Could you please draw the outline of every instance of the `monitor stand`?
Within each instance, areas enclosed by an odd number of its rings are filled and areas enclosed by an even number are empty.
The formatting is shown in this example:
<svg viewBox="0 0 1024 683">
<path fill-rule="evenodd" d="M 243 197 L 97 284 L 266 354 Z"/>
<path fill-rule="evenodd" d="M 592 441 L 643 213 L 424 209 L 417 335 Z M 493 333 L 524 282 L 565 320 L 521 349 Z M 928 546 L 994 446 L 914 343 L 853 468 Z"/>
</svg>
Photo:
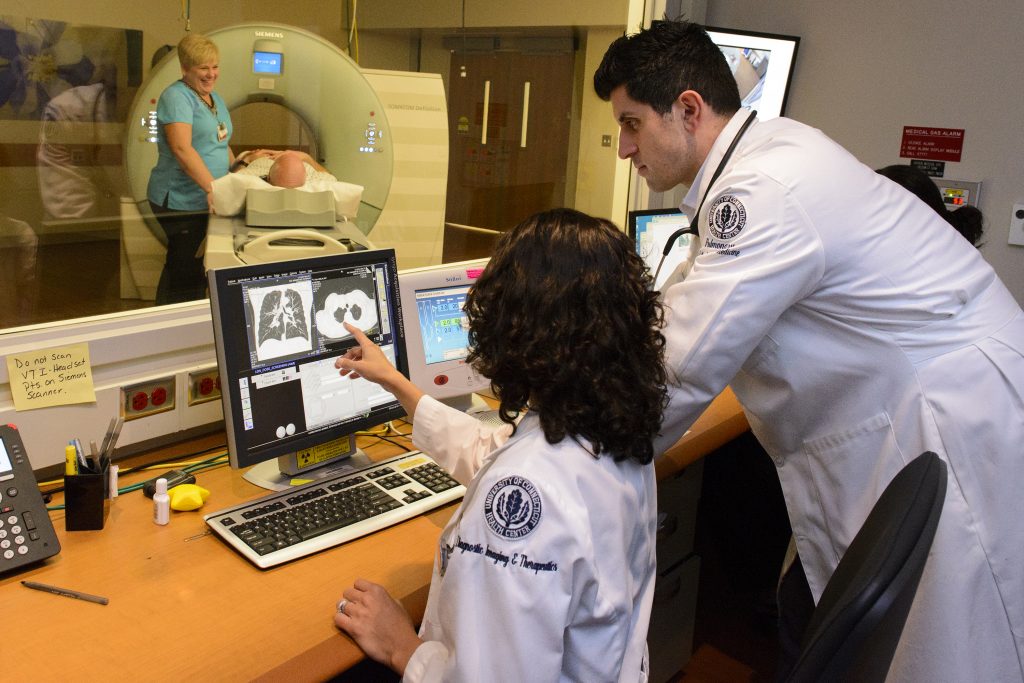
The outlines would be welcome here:
<svg viewBox="0 0 1024 683">
<path fill-rule="evenodd" d="M 498 415 L 498 411 L 494 409 L 477 393 L 472 394 L 441 399 L 439 400 L 444 404 L 454 408 L 474 417 L 485 424 L 498 425 L 502 424 Z"/>
<path fill-rule="evenodd" d="M 354 434 L 304 451 L 288 454 L 253 466 L 243 474 L 243 478 L 252 483 L 263 488 L 278 491 L 319 479 L 333 476 L 360 469 L 373 463 L 365 452 L 357 447 Z"/>
</svg>

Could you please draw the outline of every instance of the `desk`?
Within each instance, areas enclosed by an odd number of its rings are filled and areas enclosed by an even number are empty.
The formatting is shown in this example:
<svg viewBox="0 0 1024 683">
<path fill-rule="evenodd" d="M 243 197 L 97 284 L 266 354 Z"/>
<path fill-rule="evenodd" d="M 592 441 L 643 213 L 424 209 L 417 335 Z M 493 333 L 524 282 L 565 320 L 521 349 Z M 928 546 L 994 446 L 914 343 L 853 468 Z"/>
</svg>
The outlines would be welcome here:
<svg viewBox="0 0 1024 683">
<path fill-rule="evenodd" d="M 333 626 L 333 611 L 342 591 L 362 576 L 387 586 L 418 621 L 424 611 L 437 539 L 456 503 L 333 549 L 268 570 L 258 569 L 206 531 L 201 512 L 173 512 L 169 526 L 152 524 L 152 502 L 137 491 L 113 499 L 104 531 L 65 533 L 63 512 L 51 513 L 63 551 L 40 566 L 0 577 L 0 601 L 8 623 L 0 643 L 4 681 L 128 680 L 324 680 L 360 661 L 363 653 Z M 684 439 L 671 451 L 667 472 L 683 467 L 689 448 L 699 452 L 719 437 L 726 441 L 737 427 L 738 406 L 729 392 L 718 399 Z M 212 491 L 206 511 L 229 506 L 266 493 L 243 479 L 239 472 L 224 467 L 197 474 L 199 484 Z M 109 597 L 107 607 L 26 589 L 18 583 L 27 579 Z M 399 450 L 390 444 L 361 445 L 373 459 L 385 458 Z M 154 475 L 153 471 L 122 478 L 122 486 Z"/>
<path fill-rule="evenodd" d="M 664 479 L 681 471 L 689 465 L 745 432 L 750 428 L 741 407 L 731 389 L 727 387 L 709 406 L 685 435 L 656 461 L 656 470 L 658 479 Z"/>
</svg>

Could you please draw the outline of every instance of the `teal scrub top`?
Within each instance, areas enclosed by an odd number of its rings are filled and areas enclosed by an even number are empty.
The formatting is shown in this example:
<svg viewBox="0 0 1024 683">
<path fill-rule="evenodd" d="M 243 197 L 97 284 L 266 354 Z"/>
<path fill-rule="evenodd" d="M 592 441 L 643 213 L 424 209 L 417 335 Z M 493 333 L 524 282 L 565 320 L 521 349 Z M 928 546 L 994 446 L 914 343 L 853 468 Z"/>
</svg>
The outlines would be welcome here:
<svg viewBox="0 0 1024 683">
<path fill-rule="evenodd" d="M 214 178 L 218 178 L 227 174 L 229 169 L 228 145 L 233 129 L 227 106 L 217 93 L 211 94 L 217 113 L 212 110 L 182 81 L 177 81 L 165 89 L 158 100 L 157 109 L 158 135 L 157 139 L 158 159 L 149 179 L 147 194 L 150 201 L 162 206 L 166 202 L 167 207 L 176 210 L 206 210 L 208 206 L 205 190 L 197 185 L 181 167 L 171 151 L 166 139 L 165 126 L 171 123 L 186 123 L 192 126 L 192 145 L 199 155 Z M 221 140 L 221 130 L 227 131 Z"/>
</svg>

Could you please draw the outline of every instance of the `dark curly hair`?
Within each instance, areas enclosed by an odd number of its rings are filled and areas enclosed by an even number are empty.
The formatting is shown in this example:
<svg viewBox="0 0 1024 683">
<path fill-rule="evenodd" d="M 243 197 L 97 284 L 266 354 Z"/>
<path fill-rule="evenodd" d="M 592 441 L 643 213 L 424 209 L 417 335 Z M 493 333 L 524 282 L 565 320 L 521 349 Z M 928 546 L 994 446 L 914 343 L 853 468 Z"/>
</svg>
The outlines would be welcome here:
<svg viewBox="0 0 1024 683">
<path fill-rule="evenodd" d="M 595 455 L 609 453 L 617 460 L 632 459 L 645 464 L 653 459 L 652 438 L 657 434 L 667 399 L 663 333 L 664 313 L 644 264 L 628 238 L 612 223 L 569 209 L 556 209 L 533 215 L 502 236 L 485 270 L 470 291 L 465 305 L 471 342 L 470 364 L 488 379 L 500 400 L 500 418 L 509 424 L 525 408 L 537 413 L 548 443 L 558 443 L 567 436 L 587 442 Z"/>
<path fill-rule="evenodd" d="M 679 94 L 687 90 L 695 90 L 715 112 L 722 115 L 733 114 L 741 105 L 737 83 L 720 48 L 712 41 L 703 26 L 683 20 L 653 21 L 650 27 L 635 34 L 618 38 L 609 46 L 593 78 L 595 92 L 603 100 L 608 101 L 613 90 L 624 85 L 626 94 L 634 101 L 648 105 L 656 112 L 663 115 L 668 113 Z"/>
</svg>

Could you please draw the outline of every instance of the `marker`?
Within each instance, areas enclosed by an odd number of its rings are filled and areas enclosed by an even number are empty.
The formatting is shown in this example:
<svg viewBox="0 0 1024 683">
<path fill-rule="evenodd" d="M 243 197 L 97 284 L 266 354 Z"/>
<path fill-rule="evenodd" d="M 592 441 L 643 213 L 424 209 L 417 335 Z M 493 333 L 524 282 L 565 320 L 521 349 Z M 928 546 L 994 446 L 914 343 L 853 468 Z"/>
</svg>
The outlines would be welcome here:
<svg viewBox="0 0 1024 683">
<path fill-rule="evenodd" d="M 92 602 L 103 605 L 107 605 L 109 601 L 108 597 L 99 596 L 36 582 L 23 580 L 21 582 L 25 587 L 76 599 Z"/>
<path fill-rule="evenodd" d="M 67 445 L 65 448 L 65 475 L 70 476 L 78 475 L 77 451 L 73 445 Z"/>
</svg>

